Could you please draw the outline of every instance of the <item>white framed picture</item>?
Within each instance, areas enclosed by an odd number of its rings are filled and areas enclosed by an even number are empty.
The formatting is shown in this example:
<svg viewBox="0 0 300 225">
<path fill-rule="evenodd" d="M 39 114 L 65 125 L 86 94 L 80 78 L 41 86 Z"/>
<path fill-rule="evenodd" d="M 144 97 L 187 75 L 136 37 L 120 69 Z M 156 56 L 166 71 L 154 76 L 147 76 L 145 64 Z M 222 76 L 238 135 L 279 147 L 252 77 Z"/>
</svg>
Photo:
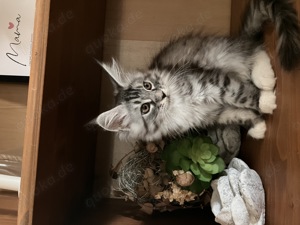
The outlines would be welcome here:
<svg viewBox="0 0 300 225">
<path fill-rule="evenodd" d="M 29 76 L 30 71 L 31 55 L 32 40 L 34 23 L 35 7 L 36 0 L 1 0 L 0 17 L 0 27 L 1 31 L 0 34 L 0 75 L 5 76 Z"/>
</svg>

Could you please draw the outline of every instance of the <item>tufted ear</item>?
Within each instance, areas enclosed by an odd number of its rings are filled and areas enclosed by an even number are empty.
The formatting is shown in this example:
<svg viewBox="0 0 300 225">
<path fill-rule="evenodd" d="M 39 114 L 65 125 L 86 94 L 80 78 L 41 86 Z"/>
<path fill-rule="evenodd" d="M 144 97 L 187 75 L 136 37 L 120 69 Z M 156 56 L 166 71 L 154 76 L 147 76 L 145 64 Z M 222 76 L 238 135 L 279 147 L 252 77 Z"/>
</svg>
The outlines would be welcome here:
<svg viewBox="0 0 300 225">
<path fill-rule="evenodd" d="M 100 62 L 96 60 L 98 64 L 100 64 L 103 68 L 110 76 L 117 85 L 121 87 L 125 87 L 129 85 L 130 81 L 126 73 L 124 73 L 122 69 L 114 59 L 112 59 L 112 63 L 111 65 L 103 63 Z"/>
<path fill-rule="evenodd" d="M 114 108 L 99 115 L 96 120 L 96 123 L 106 130 L 116 132 L 129 130 L 129 128 L 125 123 L 125 121 L 128 117 L 126 108 L 122 105 L 119 105 Z"/>
</svg>

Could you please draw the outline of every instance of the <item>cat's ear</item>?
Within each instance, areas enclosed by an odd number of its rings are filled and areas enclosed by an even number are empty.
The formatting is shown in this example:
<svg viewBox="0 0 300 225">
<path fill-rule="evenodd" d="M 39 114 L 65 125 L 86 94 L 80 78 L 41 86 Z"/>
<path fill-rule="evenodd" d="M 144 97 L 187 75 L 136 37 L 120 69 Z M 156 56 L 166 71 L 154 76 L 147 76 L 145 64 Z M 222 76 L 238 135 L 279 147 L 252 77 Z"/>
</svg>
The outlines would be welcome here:
<svg viewBox="0 0 300 225">
<path fill-rule="evenodd" d="M 123 105 L 119 105 L 114 108 L 99 115 L 96 120 L 96 123 L 105 129 L 109 131 L 111 131 L 116 132 L 129 130 L 128 126 L 126 125 L 125 121 L 128 117 L 127 111 Z"/>
<path fill-rule="evenodd" d="M 114 59 L 112 59 L 112 63 L 111 65 L 97 61 L 110 76 L 117 85 L 121 87 L 125 87 L 129 85 L 130 80 L 128 78 L 127 74 L 123 72 L 123 70 L 122 69 Z"/>
</svg>

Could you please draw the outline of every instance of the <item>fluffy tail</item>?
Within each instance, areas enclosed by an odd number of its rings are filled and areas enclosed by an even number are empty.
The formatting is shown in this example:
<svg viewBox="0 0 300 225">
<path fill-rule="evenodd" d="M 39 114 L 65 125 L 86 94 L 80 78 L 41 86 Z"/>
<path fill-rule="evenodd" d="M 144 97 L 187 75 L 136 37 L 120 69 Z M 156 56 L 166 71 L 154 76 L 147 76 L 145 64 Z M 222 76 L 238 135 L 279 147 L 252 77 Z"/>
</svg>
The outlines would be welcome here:
<svg viewBox="0 0 300 225">
<path fill-rule="evenodd" d="M 281 64 L 284 69 L 289 70 L 293 69 L 298 63 L 300 59 L 300 29 L 297 16 L 297 13 L 292 4 L 289 0 L 252 0 L 244 21 L 242 29 L 242 35 L 246 35 L 257 40 L 263 37 L 263 26 L 264 22 L 269 21 L 274 22 L 276 31 L 278 38 L 277 46 L 277 50 L 280 60 Z"/>
</svg>

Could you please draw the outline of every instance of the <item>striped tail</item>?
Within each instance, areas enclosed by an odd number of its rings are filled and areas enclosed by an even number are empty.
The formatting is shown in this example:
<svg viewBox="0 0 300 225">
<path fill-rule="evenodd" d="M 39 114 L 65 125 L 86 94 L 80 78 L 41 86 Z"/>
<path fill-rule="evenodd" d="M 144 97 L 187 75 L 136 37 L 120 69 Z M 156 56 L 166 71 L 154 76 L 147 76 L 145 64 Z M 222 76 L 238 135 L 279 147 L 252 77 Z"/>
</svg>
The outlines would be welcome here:
<svg viewBox="0 0 300 225">
<path fill-rule="evenodd" d="M 278 39 L 277 44 L 277 51 L 282 67 L 286 70 L 290 70 L 294 68 L 298 63 L 300 59 L 300 27 L 298 22 L 297 13 L 292 4 L 289 0 L 252 0 L 244 21 L 242 29 L 242 34 L 256 40 L 262 40 L 263 34 L 263 25 L 266 21 L 270 21 L 274 23 Z"/>
</svg>

